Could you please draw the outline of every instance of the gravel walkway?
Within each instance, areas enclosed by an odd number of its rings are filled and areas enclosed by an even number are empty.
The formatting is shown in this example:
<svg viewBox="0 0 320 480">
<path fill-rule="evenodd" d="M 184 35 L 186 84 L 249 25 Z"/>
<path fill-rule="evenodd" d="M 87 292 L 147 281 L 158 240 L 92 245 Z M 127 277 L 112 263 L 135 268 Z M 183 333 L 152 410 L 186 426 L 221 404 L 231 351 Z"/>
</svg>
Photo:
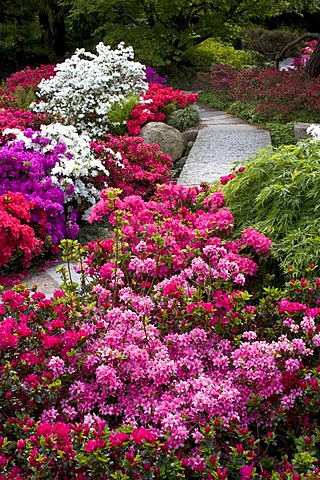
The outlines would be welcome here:
<svg viewBox="0 0 320 480">
<path fill-rule="evenodd" d="M 242 161 L 254 155 L 257 150 L 271 145 L 270 133 L 265 130 L 246 123 L 234 116 L 230 114 L 215 110 L 205 106 L 200 106 L 201 127 L 199 131 L 198 136 L 189 154 L 188 158 L 178 179 L 179 184 L 187 186 L 197 185 L 204 181 L 210 183 L 218 180 L 221 176 L 228 175 L 234 162 Z"/>
</svg>

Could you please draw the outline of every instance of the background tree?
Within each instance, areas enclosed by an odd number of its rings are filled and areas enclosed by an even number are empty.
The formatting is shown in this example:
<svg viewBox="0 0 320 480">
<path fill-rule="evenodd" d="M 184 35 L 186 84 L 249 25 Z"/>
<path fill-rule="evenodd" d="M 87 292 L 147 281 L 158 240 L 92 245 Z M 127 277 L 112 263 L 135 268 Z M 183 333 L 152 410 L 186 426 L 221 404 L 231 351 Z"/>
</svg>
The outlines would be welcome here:
<svg viewBox="0 0 320 480">
<path fill-rule="evenodd" d="M 64 17 L 66 13 L 66 7 L 58 4 L 57 0 L 9 0 L 0 0 L 0 42 L 1 76 L 3 77 L 12 72 L 29 64 L 54 62 L 64 57 L 67 48 L 66 39 L 66 31 L 64 21 Z"/>
<path fill-rule="evenodd" d="M 320 11 L 320 2 L 316 0 L 304 1 L 266 0 L 194 0 L 92 0 L 60 0 L 60 4 L 67 5 L 69 13 L 68 19 L 72 23 L 79 20 L 80 15 L 92 20 L 93 35 L 98 36 L 105 42 L 113 45 L 122 40 L 129 44 L 133 45 L 139 60 L 158 66 L 163 66 L 178 62 L 183 52 L 210 37 L 229 40 L 234 37 L 241 27 L 290 11 L 301 12 L 312 9 Z"/>
</svg>

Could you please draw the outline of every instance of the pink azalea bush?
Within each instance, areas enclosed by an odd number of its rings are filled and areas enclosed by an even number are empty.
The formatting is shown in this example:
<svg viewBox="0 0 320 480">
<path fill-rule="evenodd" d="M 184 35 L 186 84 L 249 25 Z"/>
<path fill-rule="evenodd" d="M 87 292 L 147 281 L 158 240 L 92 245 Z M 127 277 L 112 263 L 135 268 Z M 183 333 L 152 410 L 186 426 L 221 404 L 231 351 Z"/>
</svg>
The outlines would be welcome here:
<svg viewBox="0 0 320 480">
<path fill-rule="evenodd" d="M 4 83 L 3 90 L 12 93 L 18 88 L 22 88 L 26 90 L 31 88 L 35 89 L 38 85 L 42 79 L 49 79 L 55 75 L 55 65 L 49 65 L 42 65 L 34 69 L 27 67 L 23 70 L 16 72 L 6 79 Z"/>
<path fill-rule="evenodd" d="M 52 78 L 55 74 L 55 65 L 41 65 L 40 67 L 33 69 L 27 67 L 23 70 L 14 73 L 3 82 L 0 88 L 0 103 L 4 106 L 15 108 L 17 110 L 22 107 L 21 102 L 24 103 L 23 110 L 26 110 L 27 106 L 34 100 L 37 88 L 42 79 L 47 79 Z"/>
<path fill-rule="evenodd" d="M 109 173 L 108 180 L 108 184 L 121 189 L 124 196 L 134 194 L 145 196 L 153 192 L 156 184 L 164 183 L 171 179 L 171 175 L 172 161 L 169 155 L 161 153 L 158 145 L 151 145 L 146 143 L 142 138 L 126 136 L 118 137 L 109 136 L 107 141 L 92 142 L 91 147 L 95 155 L 102 163 Z M 121 162 L 117 161 L 114 153 L 118 154 L 121 158 Z"/>
<path fill-rule="evenodd" d="M 317 40 L 311 40 L 313 41 L 305 42 L 305 46 L 303 47 L 301 56 L 299 57 L 295 57 L 292 66 L 294 68 L 300 69 L 298 68 L 304 68 L 306 64 L 313 52 L 317 44 Z"/>
<path fill-rule="evenodd" d="M 81 290 L 58 290 L 50 300 L 38 291 L 27 292 L 22 286 L 4 292 L 0 306 L 0 385 L 3 393 L 0 399 L 0 478 L 30 479 L 37 478 L 122 478 L 186 478 L 190 479 L 261 478 L 317 479 L 319 475 L 319 443 L 318 416 L 320 375 L 316 353 L 320 344 L 319 303 L 320 279 L 292 279 L 283 291 L 267 287 L 262 298 L 255 296 L 255 279 L 259 266 L 272 247 L 270 239 L 249 228 L 236 240 L 230 241 L 234 218 L 224 205 L 224 196 L 206 186 L 189 188 L 177 185 L 162 185 L 148 202 L 135 195 L 122 198 L 116 189 L 106 189 L 91 215 L 92 222 L 106 215 L 114 227 L 114 237 L 88 245 L 78 269 L 84 276 Z M 81 251 L 77 243 L 65 242 L 65 250 Z M 316 270 L 310 265 L 310 276 Z"/>
<path fill-rule="evenodd" d="M 36 114 L 32 112 L 11 108 L 13 107 L 0 106 L 0 145 L 6 142 L 2 137 L 3 131 L 8 128 L 9 129 L 17 128 L 23 130 L 29 128 L 39 129 L 41 124 L 45 124 L 50 123 L 50 121 L 45 114 Z"/>
</svg>

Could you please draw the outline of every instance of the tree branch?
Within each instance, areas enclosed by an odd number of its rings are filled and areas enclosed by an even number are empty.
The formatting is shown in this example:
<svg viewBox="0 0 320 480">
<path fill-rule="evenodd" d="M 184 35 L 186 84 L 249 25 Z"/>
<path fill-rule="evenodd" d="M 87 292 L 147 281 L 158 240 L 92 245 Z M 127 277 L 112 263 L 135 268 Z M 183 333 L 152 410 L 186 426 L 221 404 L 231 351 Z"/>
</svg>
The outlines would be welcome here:
<svg viewBox="0 0 320 480">
<path fill-rule="evenodd" d="M 276 64 L 276 70 L 279 70 L 279 63 L 280 61 L 283 57 L 286 51 L 291 47 L 302 41 L 304 39 L 310 37 L 320 39 L 320 34 L 316 33 L 305 33 L 305 34 L 301 36 L 293 41 L 289 43 L 277 54 L 275 58 Z"/>
</svg>

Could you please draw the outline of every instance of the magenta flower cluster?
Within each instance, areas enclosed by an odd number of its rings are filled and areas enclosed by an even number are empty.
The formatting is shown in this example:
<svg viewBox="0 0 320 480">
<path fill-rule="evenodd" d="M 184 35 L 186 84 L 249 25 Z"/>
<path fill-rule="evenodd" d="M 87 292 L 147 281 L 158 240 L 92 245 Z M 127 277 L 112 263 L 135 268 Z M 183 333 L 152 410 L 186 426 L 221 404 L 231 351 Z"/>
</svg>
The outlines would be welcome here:
<svg viewBox="0 0 320 480">
<path fill-rule="evenodd" d="M 245 230 L 239 239 L 230 240 L 234 219 L 224 204 L 223 194 L 206 186 L 189 188 L 177 185 L 162 185 L 148 202 L 136 195 L 120 198 L 116 189 L 106 189 L 91 215 L 91 221 L 107 216 L 114 227 L 114 237 L 89 244 L 79 269 L 89 281 L 79 293 L 58 290 L 50 301 L 40 292 L 28 292 L 19 287 L 4 293 L 0 305 L 0 348 L 4 354 L 0 361 L 1 407 L 6 419 L 0 424 L 0 461 L 6 478 L 76 478 L 82 480 L 123 474 L 137 479 L 160 478 L 164 470 L 168 478 L 222 479 L 234 476 L 243 480 L 253 478 L 271 479 L 273 474 L 286 472 L 298 480 L 301 470 L 309 473 L 301 478 L 316 479 L 319 473 L 318 462 L 313 452 L 318 441 L 316 407 L 319 403 L 319 371 L 314 354 L 320 343 L 319 307 L 317 303 L 320 281 L 292 280 L 284 293 L 276 291 L 259 300 L 254 297 L 254 280 L 261 258 L 265 258 L 272 246 L 271 241 L 252 229 Z M 301 444 L 309 455 L 300 459 L 308 464 L 308 470 L 297 467 Z M 297 447 L 286 445 L 289 432 L 296 437 Z M 276 437 L 278 448 L 272 449 Z M 295 418 L 302 418 L 298 426 Z"/>
<path fill-rule="evenodd" d="M 23 197 L 35 205 L 31 216 L 31 220 L 37 237 L 46 243 L 47 247 L 58 244 L 61 239 L 70 234 L 64 209 L 65 195 L 62 189 L 58 186 L 54 185 L 50 176 L 50 171 L 59 160 L 59 155 L 65 152 L 66 148 L 65 144 L 60 143 L 51 151 L 46 151 L 45 147 L 50 143 L 50 139 L 39 136 L 31 140 L 39 145 L 39 150 L 28 149 L 24 142 L 14 141 L 8 141 L 5 145 L 0 148 L 0 173 L 2 180 L 0 187 L 0 195 L 5 194 L 9 191 L 22 193 Z M 26 129 L 25 135 L 31 138 L 35 132 L 31 129 Z"/>
</svg>

